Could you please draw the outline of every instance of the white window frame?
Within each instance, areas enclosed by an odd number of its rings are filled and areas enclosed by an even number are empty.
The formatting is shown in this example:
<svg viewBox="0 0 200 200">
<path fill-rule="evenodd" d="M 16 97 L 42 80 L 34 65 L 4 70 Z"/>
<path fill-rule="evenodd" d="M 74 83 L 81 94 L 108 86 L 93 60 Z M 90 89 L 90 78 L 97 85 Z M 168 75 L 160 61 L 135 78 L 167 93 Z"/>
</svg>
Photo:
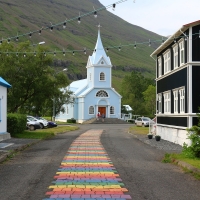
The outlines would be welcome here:
<svg viewBox="0 0 200 200">
<path fill-rule="evenodd" d="M 158 108 L 158 112 L 159 114 L 162 113 L 162 93 L 158 94 L 157 94 Z"/>
<path fill-rule="evenodd" d="M 167 51 L 163 54 L 164 58 L 164 74 L 166 74 L 170 72 L 171 70 L 171 51 L 169 50 Z"/>
<path fill-rule="evenodd" d="M 90 106 L 89 109 L 89 115 L 94 115 L 94 106 Z"/>
<path fill-rule="evenodd" d="M 174 69 L 178 68 L 178 45 L 177 44 L 173 47 L 174 59 Z"/>
<path fill-rule="evenodd" d="M 162 75 L 162 61 L 160 56 L 158 59 L 158 77 L 161 77 Z"/>
<path fill-rule="evenodd" d="M 171 113 L 171 91 L 167 91 L 163 93 L 164 101 L 164 113 L 167 114 Z"/>
<path fill-rule="evenodd" d="M 179 89 L 180 101 L 179 99 L 180 103 L 180 113 L 185 113 L 185 87 Z"/>
<path fill-rule="evenodd" d="M 179 43 L 179 47 L 180 61 L 180 65 L 181 65 L 185 64 L 185 51 L 184 44 L 184 40 L 181 40 Z"/>
<path fill-rule="evenodd" d="M 174 90 L 173 89 L 174 101 L 174 113 L 177 114 L 178 112 L 178 89 Z"/>
<path fill-rule="evenodd" d="M 109 96 L 107 92 L 103 90 L 99 90 L 96 94 L 96 97 L 103 97 L 108 98 Z"/>
<path fill-rule="evenodd" d="M 69 112 L 69 108 L 67 104 L 66 109 L 66 113 L 68 116 Z"/>
<path fill-rule="evenodd" d="M 101 72 L 99 77 L 100 79 L 100 81 L 105 81 L 105 73 L 103 72 Z"/>
<path fill-rule="evenodd" d="M 115 110 L 114 106 L 111 106 L 110 109 L 110 115 L 114 115 L 115 114 Z"/>
<path fill-rule="evenodd" d="M 90 82 L 92 79 L 92 74 L 90 72 L 89 77 Z"/>
</svg>

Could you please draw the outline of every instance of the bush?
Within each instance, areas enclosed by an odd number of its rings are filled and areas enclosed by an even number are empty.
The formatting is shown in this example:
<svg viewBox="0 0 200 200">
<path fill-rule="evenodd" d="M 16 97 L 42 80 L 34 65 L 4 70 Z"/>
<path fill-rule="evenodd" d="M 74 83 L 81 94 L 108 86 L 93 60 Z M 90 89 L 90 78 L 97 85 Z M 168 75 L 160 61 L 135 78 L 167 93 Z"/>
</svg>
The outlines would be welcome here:
<svg viewBox="0 0 200 200">
<path fill-rule="evenodd" d="M 188 144 L 184 143 L 183 148 L 183 154 L 187 156 L 188 157 L 193 158 L 195 157 L 200 158 L 200 127 L 196 126 L 193 126 L 192 128 L 188 130 L 188 139 L 192 140 L 191 141 L 191 145 L 186 145 Z"/>
<path fill-rule="evenodd" d="M 73 118 L 69 119 L 67 119 L 67 123 L 76 123 L 76 120 Z"/>
<path fill-rule="evenodd" d="M 7 128 L 8 132 L 12 135 L 10 136 L 14 136 L 16 133 L 20 133 L 24 132 L 25 128 L 26 130 L 26 125 L 27 119 L 26 115 L 20 114 L 15 114 L 11 113 L 13 114 L 8 114 L 7 119 Z"/>
</svg>

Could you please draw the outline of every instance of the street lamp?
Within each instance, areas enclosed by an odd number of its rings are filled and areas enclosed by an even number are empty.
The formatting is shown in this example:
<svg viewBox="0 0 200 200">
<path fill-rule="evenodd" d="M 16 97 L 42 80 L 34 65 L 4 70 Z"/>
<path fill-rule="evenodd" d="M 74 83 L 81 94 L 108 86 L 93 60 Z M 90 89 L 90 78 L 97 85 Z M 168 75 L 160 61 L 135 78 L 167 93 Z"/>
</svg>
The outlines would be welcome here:
<svg viewBox="0 0 200 200">
<path fill-rule="evenodd" d="M 55 123 L 55 97 L 54 95 L 53 102 L 53 120 Z M 62 70 L 57 72 L 53 75 L 55 78 L 55 75 L 61 72 L 69 70 L 66 68 Z M 55 88 L 55 83 L 54 86 Z"/>
</svg>

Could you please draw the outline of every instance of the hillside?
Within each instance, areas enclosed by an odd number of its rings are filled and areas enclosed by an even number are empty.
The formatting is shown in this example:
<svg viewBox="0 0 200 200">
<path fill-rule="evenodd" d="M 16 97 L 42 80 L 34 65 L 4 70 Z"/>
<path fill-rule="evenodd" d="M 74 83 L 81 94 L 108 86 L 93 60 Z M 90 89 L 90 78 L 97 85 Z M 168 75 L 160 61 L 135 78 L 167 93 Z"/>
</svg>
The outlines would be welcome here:
<svg viewBox="0 0 200 200">
<path fill-rule="evenodd" d="M 74 57 L 71 53 L 67 53 L 65 57 L 57 53 L 54 64 L 59 67 L 68 67 L 69 79 L 80 79 L 86 77 L 86 66 L 88 55 L 92 54 L 92 50 L 95 46 L 97 35 L 97 25 L 101 23 L 101 36 L 104 47 L 110 47 L 122 45 L 134 44 L 135 42 L 139 43 L 148 42 L 149 39 L 153 40 L 157 40 L 161 39 L 161 36 L 137 26 L 130 24 L 106 10 L 97 13 L 98 17 L 96 18 L 92 15 L 81 18 L 81 22 L 79 25 L 76 20 L 66 24 L 66 29 L 63 29 L 62 25 L 54 27 L 53 31 L 48 30 L 44 30 L 40 36 L 36 33 L 30 38 L 27 36 L 19 37 L 20 41 L 29 39 L 32 45 L 45 40 L 45 45 L 49 46 L 50 51 L 75 50 L 81 50 L 81 52 L 75 52 Z M 97 0 L 89 0 L 85 1 L 81 0 L 33 0 L 2 0 L 0 3 L 0 11 L 1 15 L 0 20 L 0 36 L 3 38 L 7 38 L 38 30 L 43 27 L 47 27 L 64 21 L 78 16 L 80 11 L 80 15 L 93 11 L 93 6 L 98 9 L 104 6 Z M 150 48 L 147 43 L 145 44 L 137 45 L 136 49 L 132 46 L 124 47 L 118 52 L 118 48 L 110 49 L 107 54 L 110 56 L 113 66 L 113 86 L 117 89 L 123 76 L 133 70 L 141 71 L 146 76 L 154 78 L 155 74 L 155 61 L 149 56 L 158 44 L 153 44 Z M 85 46 L 87 49 L 87 54 L 82 53 Z M 120 4 L 116 6 L 120 10 Z M 116 1 L 112 0 L 114 4 Z"/>
</svg>

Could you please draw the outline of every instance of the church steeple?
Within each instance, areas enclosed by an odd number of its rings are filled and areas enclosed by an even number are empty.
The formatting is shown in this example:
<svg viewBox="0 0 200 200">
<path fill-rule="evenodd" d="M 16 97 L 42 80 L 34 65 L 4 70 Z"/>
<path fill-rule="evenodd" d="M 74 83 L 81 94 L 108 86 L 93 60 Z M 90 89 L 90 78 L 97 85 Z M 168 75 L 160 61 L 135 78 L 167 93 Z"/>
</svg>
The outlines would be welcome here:
<svg viewBox="0 0 200 200">
<path fill-rule="evenodd" d="M 109 57 L 107 56 L 102 43 L 100 33 L 100 26 L 99 24 L 98 36 L 96 44 L 95 49 L 92 56 L 91 55 L 90 59 L 92 63 L 90 64 L 95 65 L 101 64 L 98 62 L 102 61 L 100 60 L 103 59 L 106 65 L 111 65 L 111 62 Z"/>
</svg>

